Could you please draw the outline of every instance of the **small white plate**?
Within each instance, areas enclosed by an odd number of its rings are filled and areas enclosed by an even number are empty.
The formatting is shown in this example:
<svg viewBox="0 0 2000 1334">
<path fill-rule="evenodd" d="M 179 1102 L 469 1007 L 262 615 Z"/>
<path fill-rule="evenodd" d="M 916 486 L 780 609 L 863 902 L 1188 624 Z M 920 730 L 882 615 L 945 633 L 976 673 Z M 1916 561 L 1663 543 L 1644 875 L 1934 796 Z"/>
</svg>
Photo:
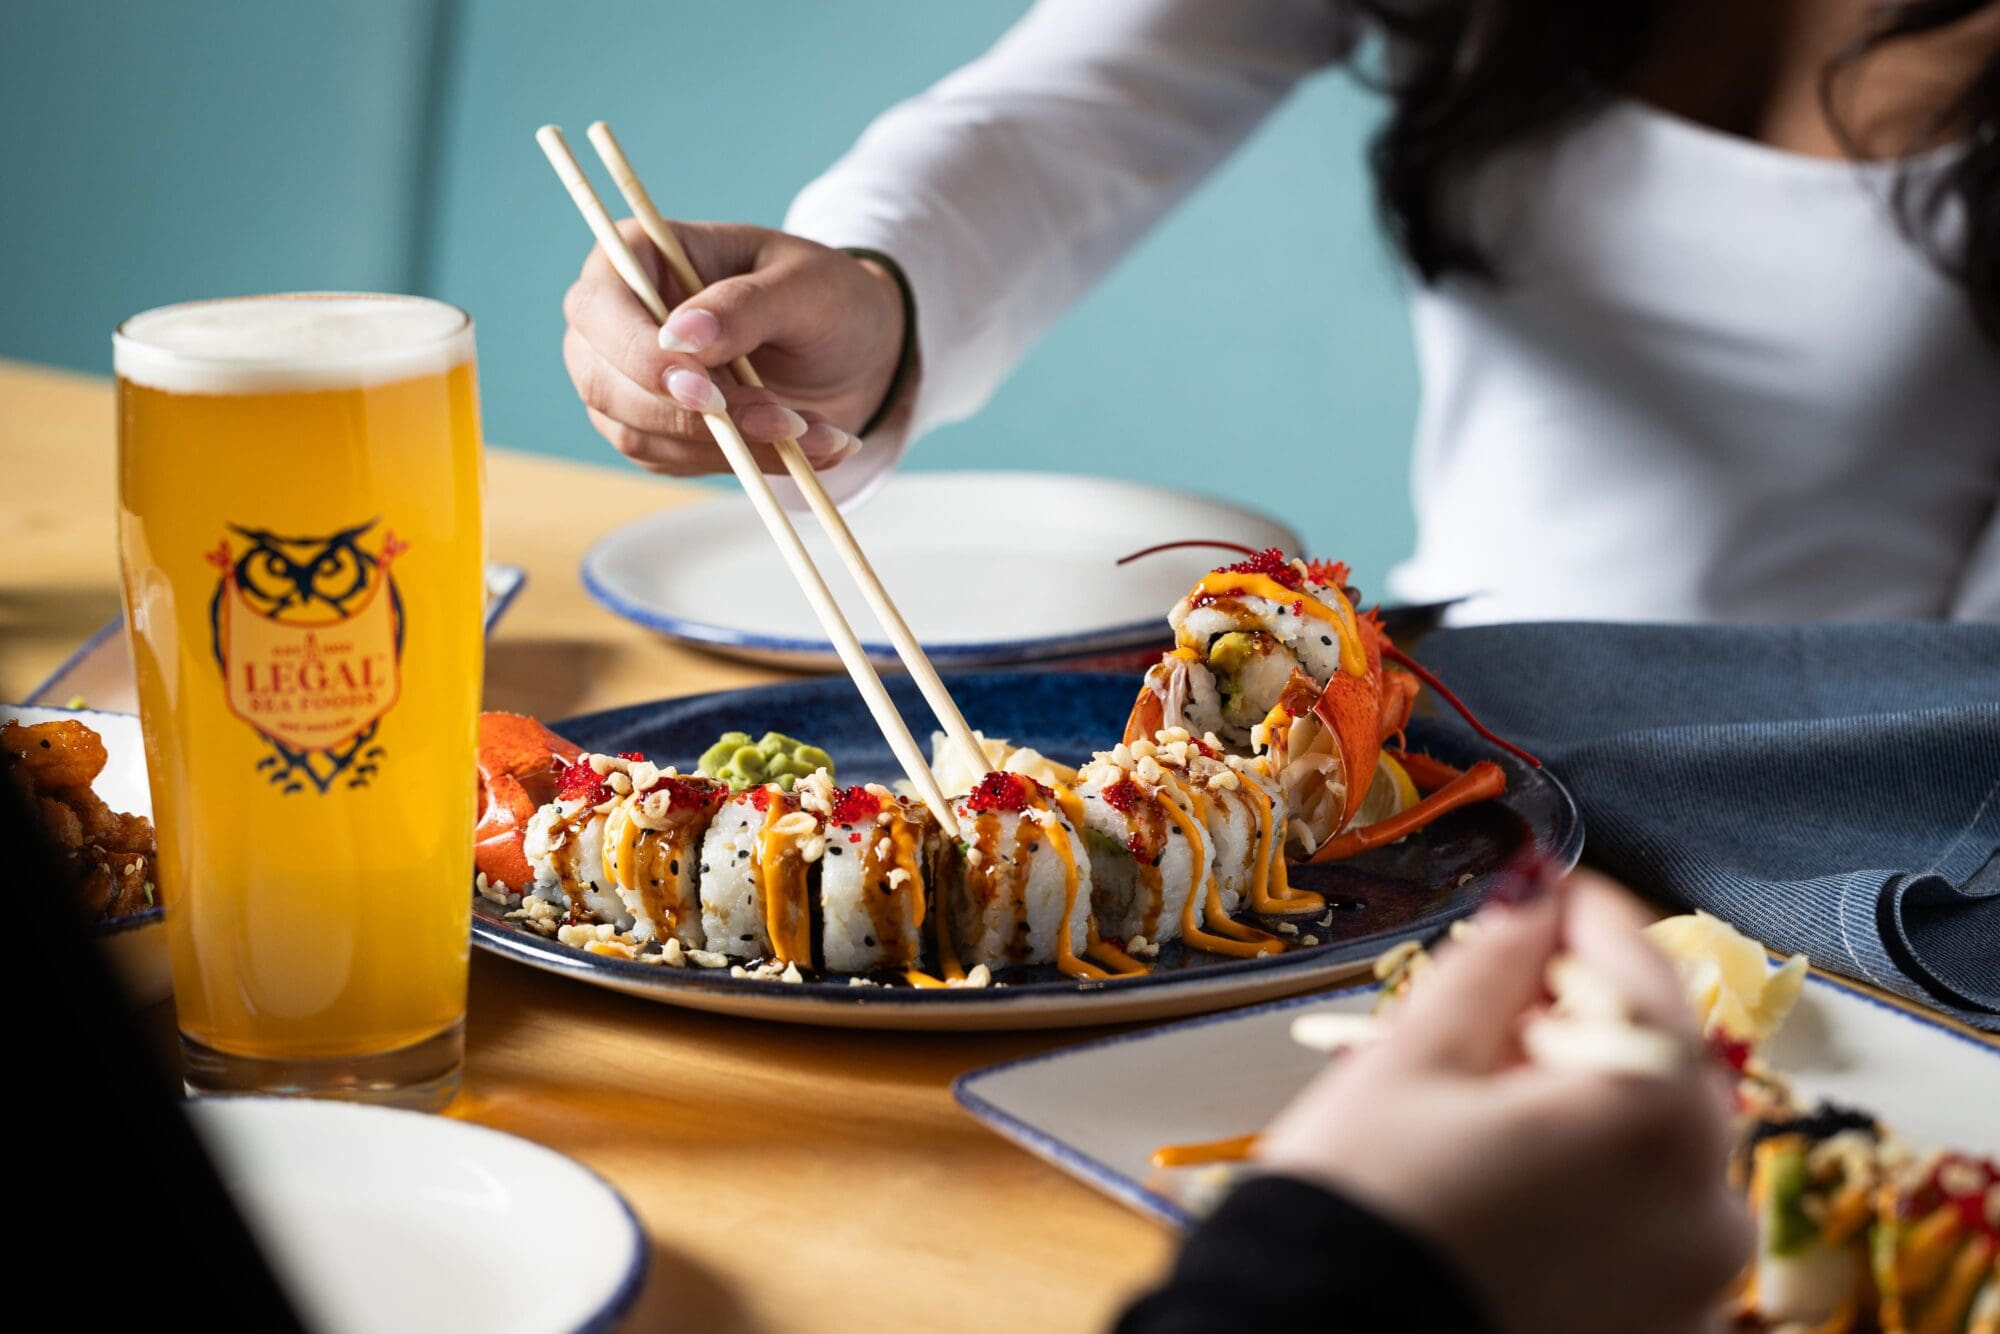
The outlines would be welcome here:
<svg viewBox="0 0 2000 1334">
<path fill-rule="evenodd" d="M 854 533 L 929 656 L 940 665 L 969 666 L 1043 661 L 1164 642 L 1164 614 L 1200 575 L 1231 556 L 1209 548 L 1167 552 L 1120 568 L 1117 559 L 1150 545 L 1182 539 L 1218 539 L 1258 548 L 1300 549 L 1298 535 L 1268 516 L 1204 497 L 1122 481 L 1052 473 L 899 473 L 847 517 Z M 582 579 L 591 596 L 616 614 L 662 633 L 730 656 L 791 667 L 835 669 L 839 660 L 746 498 L 733 496 L 652 515 L 611 532 L 584 557 Z M 809 516 L 798 517 L 799 532 L 873 658 L 892 664 L 896 658 L 831 546 Z"/>
<path fill-rule="evenodd" d="M 80 720 L 101 736 L 107 752 L 107 765 L 92 784 L 94 793 L 116 812 L 152 817 L 152 804 L 139 719 L 131 713 L 0 704 L 0 721 L 13 720 L 29 725 L 65 719 Z M 161 907 L 157 907 L 92 924 L 92 932 L 134 1005 L 145 1006 L 164 1000 L 171 992 L 171 970 Z"/>
<path fill-rule="evenodd" d="M 234 1203 L 243 1214 L 286 1290 L 311 1328 L 339 1333 L 466 1329 L 491 1334 L 610 1329 L 636 1298 L 644 1279 L 649 1254 L 643 1230 L 621 1195 L 593 1172 L 549 1149 L 492 1129 L 443 1117 L 345 1103 L 267 1098 L 218 1098 L 189 1104 L 189 1115 Z"/>
<path fill-rule="evenodd" d="M 1292 1042 L 1289 1027 L 1299 1012 L 1317 1009 L 1366 1014 L 1375 1002 L 1372 985 L 1325 995 L 1297 998 L 1092 1042 L 975 1071 L 954 1083 L 955 1098 L 975 1117 L 1036 1155 L 1133 1208 L 1180 1227 L 1194 1220 L 1175 1188 L 1186 1174 L 1161 1173 L 1150 1166 L 1150 1154 L 1162 1144 L 1206 1141 L 1252 1132 L 1265 1124 L 1325 1065 L 1326 1057 Z M 1785 1026 L 1764 1052 L 1765 1061 L 1808 1097 L 1828 1099 L 1875 1114 L 1911 1144 L 2000 1154 L 2000 1050 L 1815 973 Z"/>
</svg>

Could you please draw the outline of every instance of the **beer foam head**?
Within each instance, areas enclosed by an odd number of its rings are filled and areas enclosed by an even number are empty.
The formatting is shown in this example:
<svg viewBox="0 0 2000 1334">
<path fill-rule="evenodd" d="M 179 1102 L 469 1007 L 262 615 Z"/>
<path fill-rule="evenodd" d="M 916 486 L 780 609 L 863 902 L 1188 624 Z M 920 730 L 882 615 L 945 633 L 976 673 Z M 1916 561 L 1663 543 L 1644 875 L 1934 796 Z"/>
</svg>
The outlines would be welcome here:
<svg viewBox="0 0 2000 1334">
<path fill-rule="evenodd" d="M 473 325 L 463 311 L 445 303 L 419 297 L 331 293 L 307 293 L 203 301 L 159 308 L 128 319 L 114 335 L 114 366 L 120 378 L 157 389 L 190 394 L 239 394 L 361 387 L 439 373 L 473 357 Z"/>
</svg>

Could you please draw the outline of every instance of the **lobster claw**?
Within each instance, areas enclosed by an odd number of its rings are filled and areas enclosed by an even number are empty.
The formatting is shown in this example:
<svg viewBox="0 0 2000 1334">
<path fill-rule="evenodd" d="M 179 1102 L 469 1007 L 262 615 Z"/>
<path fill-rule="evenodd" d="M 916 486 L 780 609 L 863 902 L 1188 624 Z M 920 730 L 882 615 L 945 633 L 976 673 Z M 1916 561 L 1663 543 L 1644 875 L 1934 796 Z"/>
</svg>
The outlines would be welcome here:
<svg viewBox="0 0 2000 1334">
<path fill-rule="evenodd" d="M 475 869 L 497 884 L 522 889 L 533 881 L 533 872 L 523 849 L 525 829 L 538 807 L 554 798 L 560 768 L 579 759 L 581 749 L 547 729 L 538 720 L 519 714 L 486 711 L 479 717 L 476 762 L 478 785 L 478 817 L 473 836 Z"/>
<path fill-rule="evenodd" d="M 1380 631 L 1372 615 L 1357 621 L 1368 667 L 1364 676 L 1337 670 L 1312 705 L 1313 714 L 1332 732 L 1342 762 L 1345 798 L 1342 826 L 1352 821 L 1364 801 L 1376 772 L 1384 738 L 1385 704 Z"/>
</svg>

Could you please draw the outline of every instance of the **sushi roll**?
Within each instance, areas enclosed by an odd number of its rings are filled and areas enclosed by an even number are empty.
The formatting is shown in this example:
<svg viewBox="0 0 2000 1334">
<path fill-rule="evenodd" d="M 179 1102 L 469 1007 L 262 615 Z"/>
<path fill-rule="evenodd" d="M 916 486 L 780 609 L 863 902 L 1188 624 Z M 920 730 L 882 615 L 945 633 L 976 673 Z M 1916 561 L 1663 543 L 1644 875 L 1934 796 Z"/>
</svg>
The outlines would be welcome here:
<svg viewBox="0 0 2000 1334">
<path fill-rule="evenodd" d="M 1277 908 L 1272 881 L 1282 882 L 1282 864 L 1272 822 L 1279 816 L 1272 789 L 1251 772 L 1221 760 L 1212 745 L 1170 728 L 1158 744 L 1142 739 L 1101 754 L 1085 771 L 1080 795 L 1096 867 L 1102 867 L 1098 912 L 1107 935 L 1127 940 L 1140 936 L 1151 942 L 1179 939 L 1204 950 L 1235 955 L 1272 954 L 1283 947 L 1272 935 L 1235 923 L 1229 915 L 1249 897 Z M 1297 897 L 1283 907 L 1322 906 Z"/>
<path fill-rule="evenodd" d="M 920 966 L 929 884 L 934 879 L 939 837 L 936 822 L 920 802 L 899 797 L 884 786 L 853 786 L 834 794 L 825 813 L 825 853 L 818 863 L 822 964 L 828 969 L 856 973 L 879 969 L 907 970 Z"/>
<path fill-rule="evenodd" d="M 1091 946 L 1093 889 L 1092 864 L 1071 814 L 1065 812 L 1056 791 L 1025 775 L 993 771 L 953 807 L 964 840 L 937 877 L 946 919 L 940 934 L 940 965 L 949 977 L 953 970 L 1053 962 L 1069 972 L 1094 970 L 1083 961 Z"/>
<path fill-rule="evenodd" d="M 822 771 L 797 781 L 790 793 L 771 783 L 734 794 L 721 804 L 701 844 L 700 908 L 706 949 L 741 959 L 767 958 L 804 967 L 812 965 L 812 871 L 827 847 L 821 811 L 830 808 L 831 778 Z"/>
<path fill-rule="evenodd" d="M 1180 658 L 1205 669 L 1214 693 L 1214 730 L 1235 754 L 1249 751 L 1252 728 L 1264 721 L 1296 673 L 1323 687 L 1345 664 L 1358 675 L 1365 670 L 1354 611 L 1343 588 L 1345 568 L 1285 559 L 1279 551 L 1269 549 L 1243 561 L 1220 567 L 1203 578 L 1169 614 Z M 1189 672 L 1190 724 L 1208 723 L 1204 688 L 1197 673 Z"/>
<path fill-rule="evenodd" d="M 607 923 L 622 932 L 631 930 L 634 920 L 614 886 L 604 861 L 606 820 L 631 787 L 622 757 L 586 753 L 560 772 L 555 799 L 539 808 L 526 827 L 522 848 L 535 879 L 529 894 L 553 902 L 578 921 Z"/>
<path fill-rule="evenodd" d="M 2000 1162 L 1959 1153 L 1935 1153 L 1903 1166 L 1877 1194 L 1872 1276 L 1879 1294 L 1878 1319 L 1884 1334 L 1959 1334 L 1995 1334 L 2000 1331 Z"/>
<path fill-rule="evenodd" d="M 1867 1114 L 1827 1105 L 1800 1116 L 1761 1121 L 1750 1130 L 1734 1168 L 1739 1180 L 1747 1176 L 1747 1197 L 1757 1233 L 1753 1261 L 1739 1302 L 1742 1316 L 1771 1326 L 1794 1325 L 1833 1331 L 1855 1328 L 1870 1307 L 1869 1230 L 1882 1170 L 1884 1132 Z"/>
<path fill-rule="evenodd" d="M 706 942 L 699 893 L 701 847 L 712 818 L 729 794 L 728 786 L 699 776 L 684 776 L 640 762 L 627 771 L 633 790 L 616 803 L 605 819 L 602 861 L 611 883 L 632 922 L 630 934 L 634 942 L 678 940 L 685 948 L 702 948 Z"/>
<path fill-rule="evenodd" d="M 1114 940 L 1158 943 L 1179 938 L 1185 904 L 1196 882 L 1202 850 L 1186 837 L 1184 826 L 1170 815 L 1165 773 L 1156 774 L 1157 782 L 1143 783 L 1135 772 L 1136 761 L 1120 764 L 1114 754 L 1106 754 L 1085 768 L 1077 795 L 1081 801 L 1095 889 L 1094 906 L 1101 932 Z"/>
</svg>

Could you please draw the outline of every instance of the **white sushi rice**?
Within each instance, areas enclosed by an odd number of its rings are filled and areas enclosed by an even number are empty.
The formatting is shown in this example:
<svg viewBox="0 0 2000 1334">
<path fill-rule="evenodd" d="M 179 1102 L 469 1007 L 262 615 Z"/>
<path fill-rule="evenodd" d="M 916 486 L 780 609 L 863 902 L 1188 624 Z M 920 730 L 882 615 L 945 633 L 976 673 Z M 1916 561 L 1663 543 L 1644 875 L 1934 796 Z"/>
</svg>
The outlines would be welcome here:
<svg viewBox="0 0 2000 1334">
<path fill-rule="evenodd" d="M 959 818 L 972 848 L 964 856 L 963 875 L 947 877 L 947 904 L 960 963 L 968 969 L 1054 962 L 1067 908 L 1070 950 L 1080 958 L 1087 948 L 1093 891 L 1092 862 L 1082 835 L 1059 812 L 1031 809 L 1024 812 L 989 810 L 975 814 L 959 807 Z M 1051 829 L 1070 839 L 1078 880 L 1073 909 L 1067 900 L 1067 870 Z"/>
<path fill-rule="evenodd" d="M 604 847 L 614 860 L 606 871 L 631 922 L 630 937 L 637 943 L 674 938 L 685 947 L 703 947 L 707 941 L 701 915 L 699 860 L 702 841 L 709 823 L 705 811 L 673 812 L 658 830 L 634 824 L 636 793 L 620 802 L 606 819 Z M 628 884 L 618 876 L 615 854 L 630 825 L 635 842 L 631 862 L 635 875 L 646 883 Z M 663 905 L 668 921 L 656 919 L 648 899 Z"/>
<path fill-rule="evenodd" d="M 831 970 L 862 973 L 874 968 L 918 966 L 922 953 L 925 880 L 935 862 L 937 828 L 918 804 L 905 802 L 885 789 L 872 789 L 883 802 L 883 816 L 828 827 L 820 874 L 824 964 Z M 913 870 L 900 864 L 892 831 L 896 826 L 910 827 L 915 837 Z"/>
<path fill-rule="evenodd" d="M 741 958 L 757 958 L 770 954 L 771 944 L 765 924 L 758 881 L 758 834 L 766 821 L 766 812 L 756 807 L 749 791 L 729 797 L 710 823 L 701 844 L 698 865 L 703 946 L 708 952 Z"/>
<path fill-rule="evenodd" d="M 622 932 L 630 929 L 634 921 L 614 888 L 604 862 L 606 815 L 603 810 L 586 810 L 580 801 L 556 801 L 541 807 L 531 819 L 524 834 L 523 850 L 536 876 L 531 896 L 557 903 L 580 920 L 607 923 Z"/>
</svg>

